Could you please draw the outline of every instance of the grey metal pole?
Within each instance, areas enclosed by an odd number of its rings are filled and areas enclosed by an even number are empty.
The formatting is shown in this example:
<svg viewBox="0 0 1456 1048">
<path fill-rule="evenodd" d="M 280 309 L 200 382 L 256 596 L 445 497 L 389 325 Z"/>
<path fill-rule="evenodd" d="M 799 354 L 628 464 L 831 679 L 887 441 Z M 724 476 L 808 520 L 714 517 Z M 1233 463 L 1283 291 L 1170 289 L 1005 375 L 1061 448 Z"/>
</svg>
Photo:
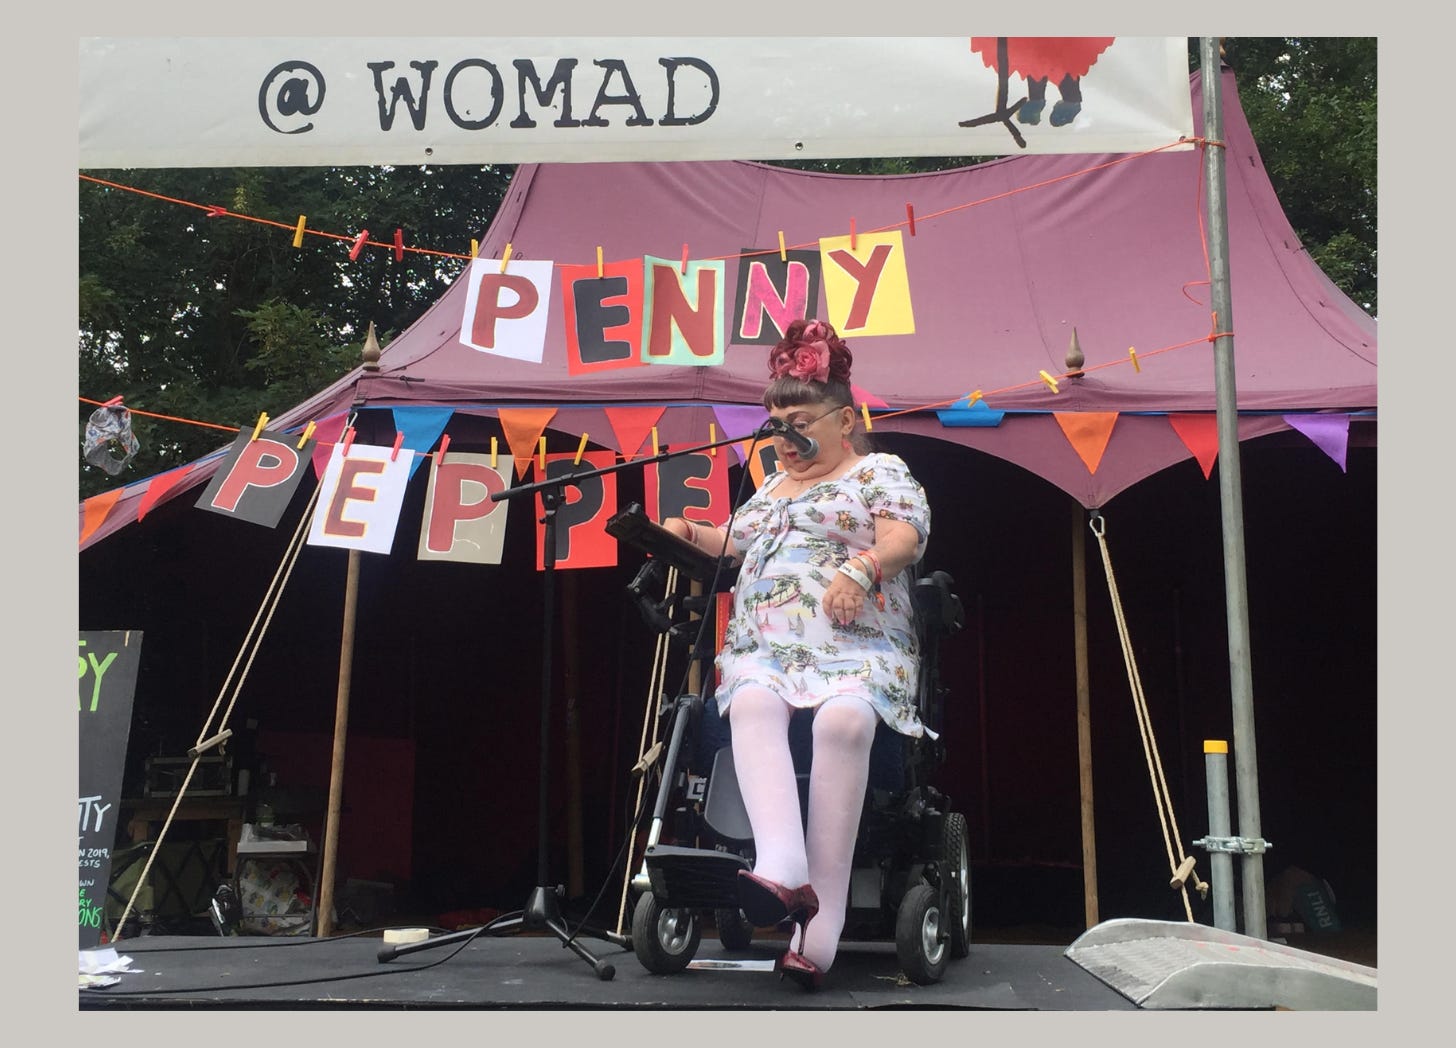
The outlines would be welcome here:
<svg viewBox="0 0 1456 1048">
<path fill-rule="evenodd" d="M 1208 222 L 1211 292 L 1215 329 L 1214 355 L 1217 403 L 1218 467 L 1220 488 L 1237 801 L 1240 836 L 1253 846 L 1242 853 L 1241 873 L 1245 934 L 1266 939 L 1266 916 L 1250 654 L 1233 337 L 1228 249 L 1227 205 L 1221 98 L 1221 65 L 1217 37 L 1199 38 L 1205 139 L 1214 144 L 1204 148 Z"/>
<path fill-rule="evenodd" d="M 1228 840 L 1231 824 L 1227 775 L 1227 761 L 1228 743 L 1223 740 L 1205 740 L 1204 744 L 1209 834 L 1210 838 Z M 1213 897 L 1215 928 L 1233 932 L 1237 932 L 1234 903 L 1232 854 L 1226 851 L 1210 850 L 1210 875 Z"/>
</svg>

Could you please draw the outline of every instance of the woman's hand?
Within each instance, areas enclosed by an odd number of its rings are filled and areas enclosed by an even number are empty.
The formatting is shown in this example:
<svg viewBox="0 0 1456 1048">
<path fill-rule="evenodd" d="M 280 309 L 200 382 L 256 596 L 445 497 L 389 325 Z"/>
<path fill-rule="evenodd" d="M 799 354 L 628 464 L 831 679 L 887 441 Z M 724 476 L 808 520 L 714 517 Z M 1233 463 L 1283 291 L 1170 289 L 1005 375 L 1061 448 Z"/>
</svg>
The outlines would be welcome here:
<svg viewBox="0 0 1456 1048">
<path fill-rule="evenodd" d="M 865 589 L 852 579 L 836 570 L 823 596 L 823 607 L 833 623 L 847 625 L 855 620 L 861 612 L 867 595 Z M 851 558 L 851 566 L 864 570 L 863 561 Z"/>
</svg>

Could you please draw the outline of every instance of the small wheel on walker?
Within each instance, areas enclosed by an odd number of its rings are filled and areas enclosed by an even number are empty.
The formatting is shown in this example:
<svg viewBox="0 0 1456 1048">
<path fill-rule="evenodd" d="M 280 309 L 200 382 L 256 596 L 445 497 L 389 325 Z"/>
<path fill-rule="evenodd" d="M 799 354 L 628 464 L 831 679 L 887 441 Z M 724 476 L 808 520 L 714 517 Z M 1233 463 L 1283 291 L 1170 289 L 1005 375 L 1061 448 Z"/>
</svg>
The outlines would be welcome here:
<svg viewBox="0 0 1456 1048">
<path fill-rule="evenodd" d="M 942 878 L 946 881 L 948 905 L 947 922 L 949 926 L 951 956 L 956 959 L 968 957 L 971 934 L 971 897 L 966 820 L 962 814 L 952 812 L 944 818 L 941 856 Z"/>
<path fill-rule="evenodd" d="M 941 908 L 937 889 L 923 882 L 913 886 L 904 896 L 898 909 L 895 932 L 896 952 L 904 973 L 915 983 L 926 986 L 935 983 L 942 978 L 949 959 L 949 937 L 944 925 L 946 917 Z"/>
<path fill-rule="evenodd" d="M 738 909 L 723 908 L 715 910 L 715 922 L 721 944 L 728 950 L 744 950 L 752 943 L 754 928 Z"/>
<path fill-rule="evenodd" d="M 697 914 L 689 909 L 667 907 L 659 903 L 654 894 L 649 890 L 640 897 L 634 909 L 632 924 L 632 948 L 644 967 L 655 974 L 671 974 L 683 970 L 693 958 L 701 942 L 701 923 Z"/>
</svg>

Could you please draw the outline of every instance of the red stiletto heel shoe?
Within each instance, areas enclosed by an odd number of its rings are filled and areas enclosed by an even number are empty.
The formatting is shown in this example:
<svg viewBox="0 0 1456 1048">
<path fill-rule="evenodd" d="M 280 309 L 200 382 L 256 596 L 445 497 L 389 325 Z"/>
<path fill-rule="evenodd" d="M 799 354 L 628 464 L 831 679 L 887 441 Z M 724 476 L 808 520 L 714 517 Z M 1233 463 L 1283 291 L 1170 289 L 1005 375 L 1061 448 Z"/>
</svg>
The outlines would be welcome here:
<svg viewBox="0 0 1456 1048">
<path fill-rule="evenodd" d="M 738 889 L 740 908 L 749 922 L 758 927 L 772 927 L 789 918 L 804 926 L 817 913 L 819 906 L 817 896 L 811 886 L 807 884 L 791 889 L 757 876 L 750 871 L 740 870 L 738 874 Z"/>
<path fill-rule="evenodd" d="M 815 964 L 796 951 L 789 950 L 782 957 L 779 966 L 781 978 L 787 977 L 798 984 L 806 991 L 818 991 L 822 986 L 825 974 Z"/>
</svg>

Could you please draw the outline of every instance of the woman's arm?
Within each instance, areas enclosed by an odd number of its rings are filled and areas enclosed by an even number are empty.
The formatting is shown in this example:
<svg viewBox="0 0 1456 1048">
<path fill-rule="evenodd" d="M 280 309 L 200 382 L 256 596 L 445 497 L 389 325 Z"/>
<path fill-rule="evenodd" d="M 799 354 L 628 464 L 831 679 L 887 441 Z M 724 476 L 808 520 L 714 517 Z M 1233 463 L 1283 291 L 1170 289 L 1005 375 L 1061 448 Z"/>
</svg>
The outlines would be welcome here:
<svg viewBox="0 0 1456 1048">
<path fill-rule="evenodd" d="M 737 562 L 741 556 L 730 536 L 725 549 L 724 541 L 725 533 L 723 528 L 712 526 L 702 522 L 690 521 L 682 517 L 668 517 L 663 520 L 662 525 L 665 529 L 680 537 L 684 538 L 701 551 L 712 557 L 725 556 L 732 562 Z"/>
</svg>

